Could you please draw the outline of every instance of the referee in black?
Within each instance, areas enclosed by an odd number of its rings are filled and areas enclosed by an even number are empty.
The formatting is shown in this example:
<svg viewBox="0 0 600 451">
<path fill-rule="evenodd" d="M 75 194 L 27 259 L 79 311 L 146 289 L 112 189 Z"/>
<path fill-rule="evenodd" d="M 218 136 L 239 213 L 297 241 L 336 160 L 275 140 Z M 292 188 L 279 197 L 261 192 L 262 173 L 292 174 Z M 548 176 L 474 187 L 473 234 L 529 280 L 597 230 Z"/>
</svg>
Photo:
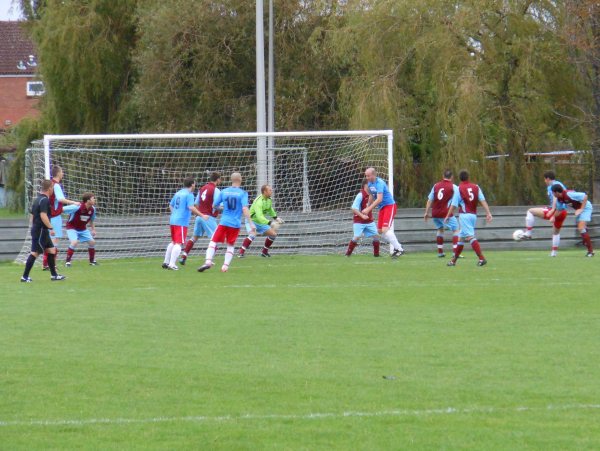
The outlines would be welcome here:
<svg viewBox="0 0 600 451">
<path fill-rule="evenodd" d="M 21 282 L 33 282 L 29 275 L 37 257 L 46 250 L 48 254 L 48 262 L 51 273 L 51 281 L 59 281 L 67 278 L 56 273 L 56 250 L 50 236 L 50 230 L 52 230 L 52 226 L 50 222 L 50 208 L 49 197 L 53 192 L 53 183 L 49 180 L 44 180 L 41 185 L 41 190 L 31 207 L 31 232 L 32 242 L 31 253 L 27 258 L 25 270 L 21 278 Z"/>
</svg>

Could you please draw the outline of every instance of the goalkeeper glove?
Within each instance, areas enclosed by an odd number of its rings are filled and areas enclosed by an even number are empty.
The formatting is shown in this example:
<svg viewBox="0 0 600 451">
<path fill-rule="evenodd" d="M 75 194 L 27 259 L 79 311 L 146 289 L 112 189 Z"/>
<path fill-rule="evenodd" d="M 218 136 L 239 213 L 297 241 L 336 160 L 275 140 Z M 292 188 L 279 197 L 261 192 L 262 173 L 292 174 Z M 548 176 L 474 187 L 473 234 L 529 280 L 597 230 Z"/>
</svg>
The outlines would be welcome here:
<svg viewBox="0 0 600 451">
<path fill-rule="evenodd" d="M 278 217 L 274 219 L 276 220 L 276 222 L 280 224 L 283 224 L 285 222 L 282 218 Z"/>
</svg>

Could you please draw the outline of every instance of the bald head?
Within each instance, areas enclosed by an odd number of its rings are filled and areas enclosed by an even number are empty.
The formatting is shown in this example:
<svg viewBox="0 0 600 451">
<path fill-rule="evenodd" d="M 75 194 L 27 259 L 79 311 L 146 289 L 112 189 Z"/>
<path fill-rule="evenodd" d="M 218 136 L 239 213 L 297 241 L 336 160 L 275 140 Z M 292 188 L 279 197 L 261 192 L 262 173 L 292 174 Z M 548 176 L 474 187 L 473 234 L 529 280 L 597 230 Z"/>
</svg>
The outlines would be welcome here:
<svg viewBox="0 0 600 451">
<path fill-rule="evenodd" d="M 375 182 L 377 177 L 377 173 L 375 169 L 371 167 L 369 168 L 367 168 L 365 172 L 365 177 L 368 182 Z"/>
<path fill-rule="evenodd" d="M 236 172 L 232 173 L 230 178 L 232 185 L 239 186 L 241 185 L 242 181 L 242 177 L 240 173 L 239 172 Z"/>
</svg>

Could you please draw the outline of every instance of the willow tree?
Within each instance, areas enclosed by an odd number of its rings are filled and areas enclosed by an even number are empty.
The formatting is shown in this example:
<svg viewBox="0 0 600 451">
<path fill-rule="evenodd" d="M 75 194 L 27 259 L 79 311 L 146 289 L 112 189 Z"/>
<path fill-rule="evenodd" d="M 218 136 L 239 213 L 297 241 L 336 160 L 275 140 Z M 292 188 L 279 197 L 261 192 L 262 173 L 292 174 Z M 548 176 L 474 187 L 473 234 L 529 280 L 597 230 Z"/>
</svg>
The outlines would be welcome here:
<svg viewBox="0 0 600 451">
<path fill-rule="evenodd" d="M 136 2 L 128 0 L 47 0 L 36 2 L 26 10 L 30 19 L 30 29 L 37 48 L 40 72 L 45 84 L 46 93 L 43 103 L 43 113 L 53 133 L 94 133 L 110 131 L 116 127 L 115 121 L 121 104 L 130 86 L 132 71 L 130 53 L 136 41 L 134 17 Z"/>
</svg>

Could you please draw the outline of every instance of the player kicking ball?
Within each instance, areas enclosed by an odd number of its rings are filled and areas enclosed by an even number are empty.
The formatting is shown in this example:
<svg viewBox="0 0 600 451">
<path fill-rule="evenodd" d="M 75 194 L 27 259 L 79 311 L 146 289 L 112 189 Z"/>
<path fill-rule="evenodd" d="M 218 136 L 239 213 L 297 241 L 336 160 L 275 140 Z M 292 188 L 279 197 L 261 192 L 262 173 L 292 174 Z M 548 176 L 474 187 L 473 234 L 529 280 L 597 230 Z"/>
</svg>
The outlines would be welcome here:
<svg viewBox="0 0 600 451">
<path fill-rule="evenodd" d="M 196 270 L 199 272 L 203 272 L 209 269 L 213 266 L 213 261 L 216 251 L 217 243 L 227 243 L 227 247 L 225 255 L 224 263 L 221 269 L 222 272 L 227 272 L 232 261 L 235 249 L 235 245 L 241 226 L 241 216 L 244 215 L 250 226 L 250 233 L 256 234 L 256 228 L 251 219 L 248 207 L 248 193 L 241 188 L 242 178 L 240 173 L 235 172 L 231 176 L 231 180 L 232 186 L 224 189 L 216 196 L 213 207 L 219 207 L 222 203 L 223 209 L 220 223 L 212 237 L 206 252 L 206 262 Z"/>
<path fill-rule="evenodd" d="M 563 189 L 563 187 L 559 185 L 553 185 L 552 190 L 553 194 L 557 201 L 570 206 L 575 210 L 577 228 L 581 235 L 583 242 L 586 246 L 588 251 L 585 257 L 593 257 L 594 255 L 593 247 L 591 239 L 587 229 L 587 225 L 591 220 L 593 209 L 592 205 L 589 201 L 586 193 Z"/>
<path fill-rule="evenodd" d="M 89 264 L 93 266 L 99 265 L 95 259 L 95 240 L 96 232 L 94 222 L 96 215 L 96 201 L 94 193 L 83 193 L 81 205 L 71 205 L 64 207 L 63 211 L 69 215 L 66 227 L 67 233 L 70 243 L 67 252 L 65 266 L 70 267 L 72 258 L 76 248 L 80 242 L 87 243 L 88 247 Z M 89 223 L 90 229 L 87 228 Z"/>
<path fill-rule="evenodd" d="M 477 265 L 482 266 L 486 265 L 487 261 L 483 254 L 479 243 L 475 236 L 475 228 L 477 216 L 477 208 L 478 204 L 482 205 L 486 212 L 486 220 L 489 224 L 492 220 L 492 215 L 484 196 L 483 192 L 479 186 L 469 181 L 469 174 L 466 170 L 462 170 L 459 175 L 460 182 L 458 193 L 456 193 L 446 216 L 445 221 L 452 217 L 453 211 L 459 207 L 459 221 L 460 231 L 459 240 L 453 257 L 446 265 L 454 267 L 464 248 L 464 241 L 469 242 L 479 258 Z"/>
<path fill-rule="evenodd" d="M 362 185 L 361 190 L 356 196 L 351 208 L 353 212 L 353 232 L 354 236 L 348 245 L 345 256 L 350 257 L 353 251 L 358 244 L 360 237 L 364 235 L 366 238 L 373 237 L 373 257 L 380 257 L 380 242 L 376 227 L 372 215 L 372 211 L 367 215 L 361 212 L 372 202 L 372 198 L 370 194 L 368 181 L 365 180 Z"/>
<path fill-rule="evenodd" d="M 256 237 L 256 235 L 266 235 L 265 243 L 261 252 L 261 257 L 271 257 L 269 251 L 277 236 L 277 230 L 280 224 L 284 223 L 283 219 L 279 218 L 272 206 L 272 200 L 273 190 L 270 185 L 263 185 L 261 188 L 261 195 L 255 199 L 250 208 L 250 217 L 256 228 L 256 234 L 251 233 L 251 227 L 247 220 L 245 224 L 248 235 L 244 240 L 242 245 L 239 251 L 238 258 L 243 258 L 247 249 L 248 249 Z M 272 219 L 267 219 L 267 215 Z"/>
</svg>

